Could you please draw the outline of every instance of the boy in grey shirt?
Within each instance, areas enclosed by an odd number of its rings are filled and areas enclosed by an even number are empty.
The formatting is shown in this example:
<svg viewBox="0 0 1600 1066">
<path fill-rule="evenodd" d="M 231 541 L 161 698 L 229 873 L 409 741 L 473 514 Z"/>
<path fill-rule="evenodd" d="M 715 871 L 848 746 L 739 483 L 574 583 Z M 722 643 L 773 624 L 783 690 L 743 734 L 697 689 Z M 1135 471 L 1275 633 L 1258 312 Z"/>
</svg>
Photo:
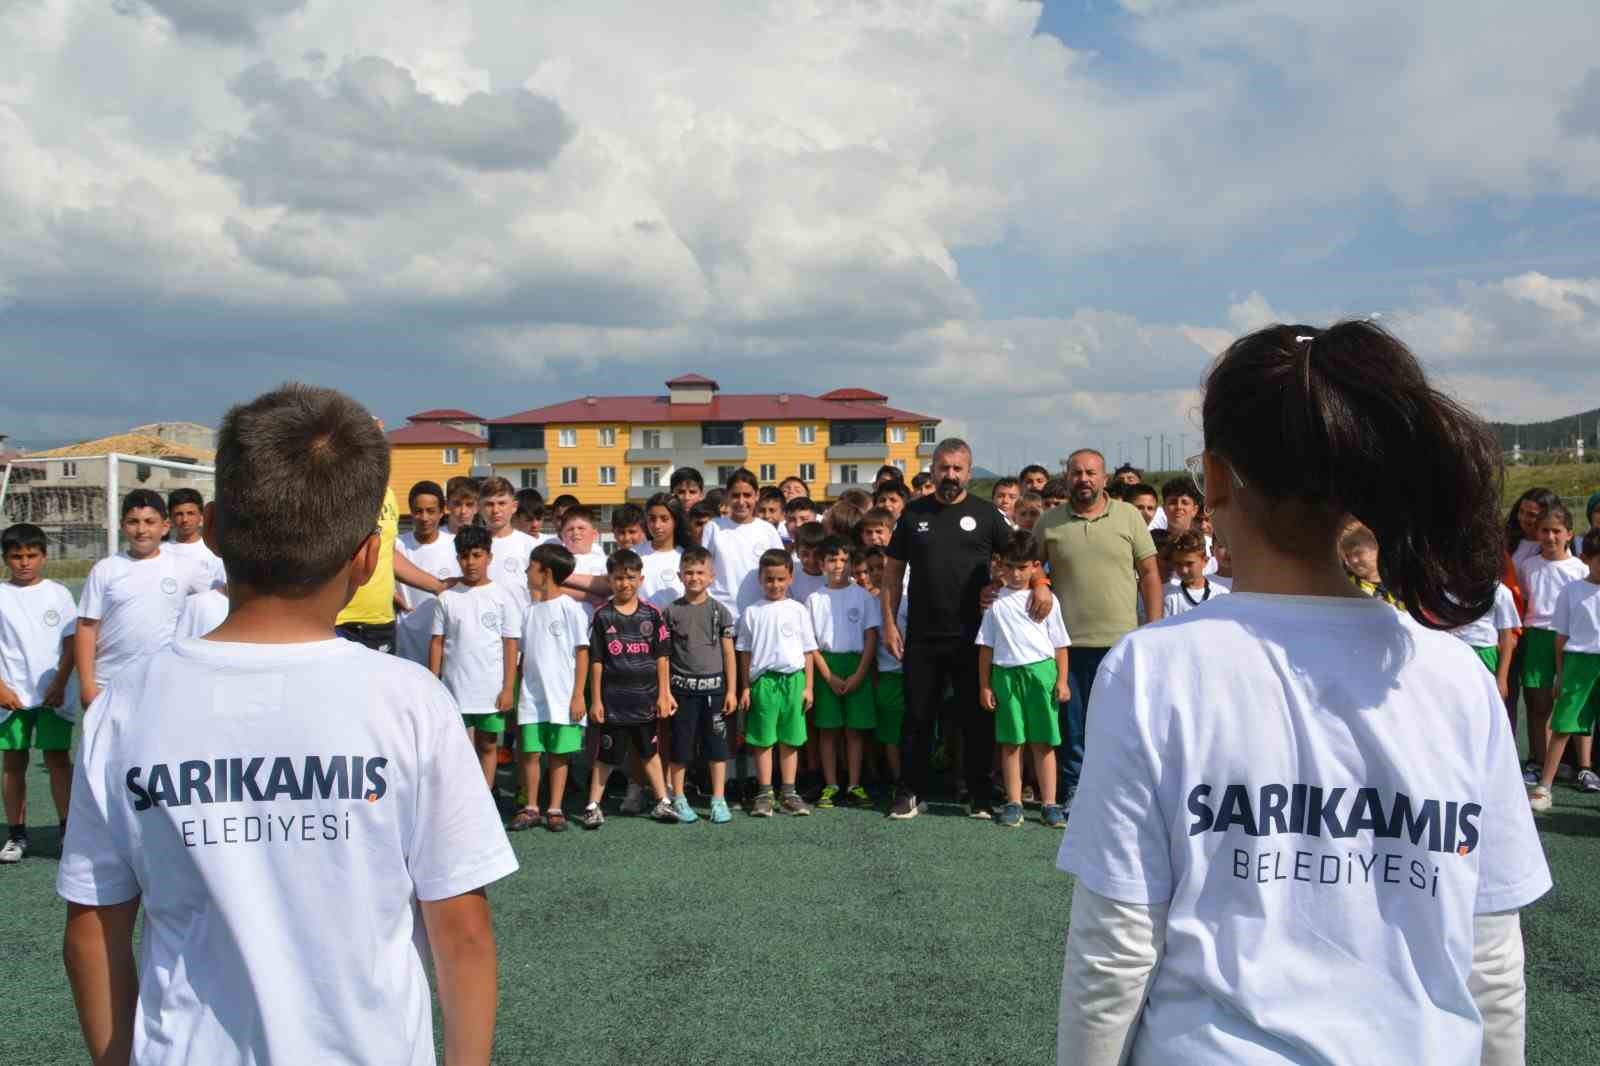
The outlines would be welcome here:
<svg viewBox="0 0 1600 1066">
<path fill-rule="evenodd" d="M 712 793 L 710 817 L 713 824 L 724 824 L 732 819 L 725 798 L 726 762 L 729 757 L 728 720 L 737 707 L 733 616 L 727 607 L 708 595 L 712 579 L 711 555 L 706 549 L 697 546 L 683 549 L 679 574 L 686 593 L 662 610 L 671 636 L 670 667 L 671 693 L 678 707 L 673 717 L 669 772 L 675 810 L 682 823 L 698 820 L 684 793 L 686 769 L 699 748 L 708 761 Z"/>
</svg>

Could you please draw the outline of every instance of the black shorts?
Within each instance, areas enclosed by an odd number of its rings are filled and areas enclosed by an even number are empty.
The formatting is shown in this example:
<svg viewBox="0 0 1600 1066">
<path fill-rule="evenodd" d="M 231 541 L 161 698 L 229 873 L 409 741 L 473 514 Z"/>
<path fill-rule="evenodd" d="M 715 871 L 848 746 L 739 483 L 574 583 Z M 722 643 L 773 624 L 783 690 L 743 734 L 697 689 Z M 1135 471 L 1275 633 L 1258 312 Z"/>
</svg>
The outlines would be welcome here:
<svg viewBox="0 0 1600 1066">
<path fill-rule="evenodd" d="M 395 622 L 380 624 L 350 623 L 336 626 L 336 636 L 386 654 L 393 654 L 395 649 L 396 633 Z"/>
<path fill-rule="evenodd" d="M 729 737 L 731 719 L 722 714 L 724 692 L 691 692 L 675 689 L 673 693 L 678 708 L 672 719 L 671 762 L 679 766 L 691 764 L 698 752 L 702 752 L 708 761 L 726 761 L 729 757 Z"/>
<path fill-rule="evenodd" d="M 656 722 L 623 724 L 614 724 L 608 721 L 600 726 L 599 748 L 596 758 L 597 762 L 610 766 L 622 766 L 630 744 L 642 762 L 658 753 L 657 729 Z"/>
</svg>

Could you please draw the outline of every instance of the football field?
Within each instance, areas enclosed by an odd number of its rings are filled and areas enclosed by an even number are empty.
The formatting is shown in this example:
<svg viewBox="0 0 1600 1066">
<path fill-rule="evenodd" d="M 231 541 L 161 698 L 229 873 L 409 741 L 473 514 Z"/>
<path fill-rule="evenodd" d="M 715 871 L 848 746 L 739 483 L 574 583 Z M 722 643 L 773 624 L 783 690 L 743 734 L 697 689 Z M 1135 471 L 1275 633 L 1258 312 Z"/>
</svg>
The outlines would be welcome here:
<svg viewBox="0 0 1600 1066">
<path fill-rule="evenodd" d="M 1031 820 L 1019 831 L 971 821 L 956 807 L 937 805 L 912 823 L 891 823 L 877 811 L 840 809 L 805 818 L 750 819 L 738 811 L 731 825 L 666 826 L 615 815 L 600 831 L 512 835 L 522 869 L 490 890 L 500 950 L 501 997 L 496 1063 L 737 1063 L 1044 1064 L 1053 1062 L 1055 1008 L 1072 881 L 1052 868 L 1060 835 Z M 1558 785 L 1555 810 L 1539 820 L 1557 889 L 1524 914 L 1529 986 L 1529 1062 L 1553 1066 L 1592 1061 L 1600 1036 L 1600 802 Z M 0 868 L 0 899 L 5 900 L 4 987 L 10 1010 L 4 1060 L 38 1066 L 85 1061 L 59 953 L 64 906 L 53 893 L 57 833 L 47 819 L 35 818 L 35 852 L 18 866 Z M 45 776 L 37 766 L 29 774 L 33 811 L 46 811 Z"/>
</svg>

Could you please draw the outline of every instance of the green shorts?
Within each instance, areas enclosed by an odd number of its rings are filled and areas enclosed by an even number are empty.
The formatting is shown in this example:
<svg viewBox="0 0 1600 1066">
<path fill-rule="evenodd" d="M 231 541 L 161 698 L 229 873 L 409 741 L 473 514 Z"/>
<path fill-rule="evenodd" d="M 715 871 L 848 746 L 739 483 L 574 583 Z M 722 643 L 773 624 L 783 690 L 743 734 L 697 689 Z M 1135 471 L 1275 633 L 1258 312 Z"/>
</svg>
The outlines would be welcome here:
<svg viewBox="0 0 1600 1066">
<path fill-rule="evenodd" d="M 789 674 L 765 673 L 756 678 L 750 685 L 750 705 L 745 727 L 745 743 L 754 748 L 770 748 L 777 744 L 793 748 L 803 747 L 807 739 L 804 706 L 805 672 L 797 671 Z"/>
<path fill-rule="evenodd" d="M 1522 671 L 1521 682 L 1524 687 L 1535 690 L 1549 688 L 1555 681 L 1555 634 L 1554 630 L 1528 627 L 1524 630 L 1520 645 L 1522 656 Z"/>
<path fill-rule="evenodd" d="M 902 731 L 906 705 L 903 673 L 899 671 L 878 673 L 874 689 L 874 697 L 876 717 L 875 738 L 883 744 L 899 745 L 902 740 Z"/>
<path fill-rule="evenodd" d="M 1591 732 L 1600 713 L 1600 654 L 1576 652 L 1568 652 L 1563 654 L 1563 665 L 1560 691 L 1555 703 L 1550 727 L 1553 733 L 1586 735 Z"/>
<path fill-rule="evenodd" d="M 506 726 L 506 717 L 504 713 L 497 712 L 486 714 L 463 714 L 462 718 L 467 727 L 482 732 L 497 734 L 504 733 Z"/>
<path fill-rule="evenodd" d="M 70 751 L 73 722 L 60 716 L 53 708 L 42 706 L 9 712 L 0 721 L 0 751 L 27 751 L 33 748 L 42 751 Z"/>
<path fill-rule="evenodd" d="M 520 750 L 525 754 L 546 753 L 559 756 L 575 754 L 583 749 L 585 738 L 585 727 L 581 725 L 543 722 L 523 724 L 518 728 Z"/>
<path fill-rule="evenodd" d="M 1485 665 L 1492 674 L 1497 674 L 1499 666 L 1499 652 L 1498 647 L 1478 647 L 1474 646 L 1472 650 Z"/>
<path fill-rule="evenodd" d="M 1038 744 L 1059 745 L 1061 741 L 1059 723 L 1060 707 L 1054 694 L 1058 676 L 1055 659 L 1014 667 L 995 666 L 991 672 L 991 687 L 996 697 L 995 724 L 995 741 L 1005 745 Z"/>
<path fill-rule="evenodd" d="M 846 727 L 856 730 L 871 731 L 876 723 L 876 715 L 870 676 L 860 687 L 842 698 L 820 680 L 814 683 L 814 724 L 819 729 L 837 729 Z M 848 677 L 854 674 L 861 662 L 861 653 L 838 653 L 825 651 L 820 653 L 834 677 Z"/>
</svg>

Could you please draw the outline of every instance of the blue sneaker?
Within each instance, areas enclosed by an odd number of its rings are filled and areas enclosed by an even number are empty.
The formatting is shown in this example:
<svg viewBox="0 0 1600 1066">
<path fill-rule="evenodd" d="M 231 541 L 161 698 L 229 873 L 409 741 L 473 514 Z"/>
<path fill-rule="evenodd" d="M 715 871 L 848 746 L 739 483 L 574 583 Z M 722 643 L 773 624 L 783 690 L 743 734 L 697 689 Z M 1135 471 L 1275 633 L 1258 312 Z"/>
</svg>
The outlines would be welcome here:
<svg viewBox="0 0 1600 1066">
<path fill-rule="evenodd" d="M 698 816 L 690 805 L 686 797 L 678 794 L 673 801 L 673 809 L 679 821 L 686 824 L 698 821 Z"/>
<path fill-rule="evenodd" d="M 1042 810 L 1041 815 L 1042 824 L 1049 828 L 1064 829 L 1067 823 L 1067 819 L 1060 805 L 1045 805 Z"/>
<path fill-rule="evenodd" d="M 1001 827 L 1013 828 L 1019 827 L 1024 824 L 1024 810 L 1021 804 L 1007 803 L 993 821 Z"/>
<path fill-rule="evenodd" d="M 731 815 L 725 797 L 713 797 L 711 801 L 710 814 L 710 821 L 714 824 L 725 824 L 731 821 Z"/>
</svg>

